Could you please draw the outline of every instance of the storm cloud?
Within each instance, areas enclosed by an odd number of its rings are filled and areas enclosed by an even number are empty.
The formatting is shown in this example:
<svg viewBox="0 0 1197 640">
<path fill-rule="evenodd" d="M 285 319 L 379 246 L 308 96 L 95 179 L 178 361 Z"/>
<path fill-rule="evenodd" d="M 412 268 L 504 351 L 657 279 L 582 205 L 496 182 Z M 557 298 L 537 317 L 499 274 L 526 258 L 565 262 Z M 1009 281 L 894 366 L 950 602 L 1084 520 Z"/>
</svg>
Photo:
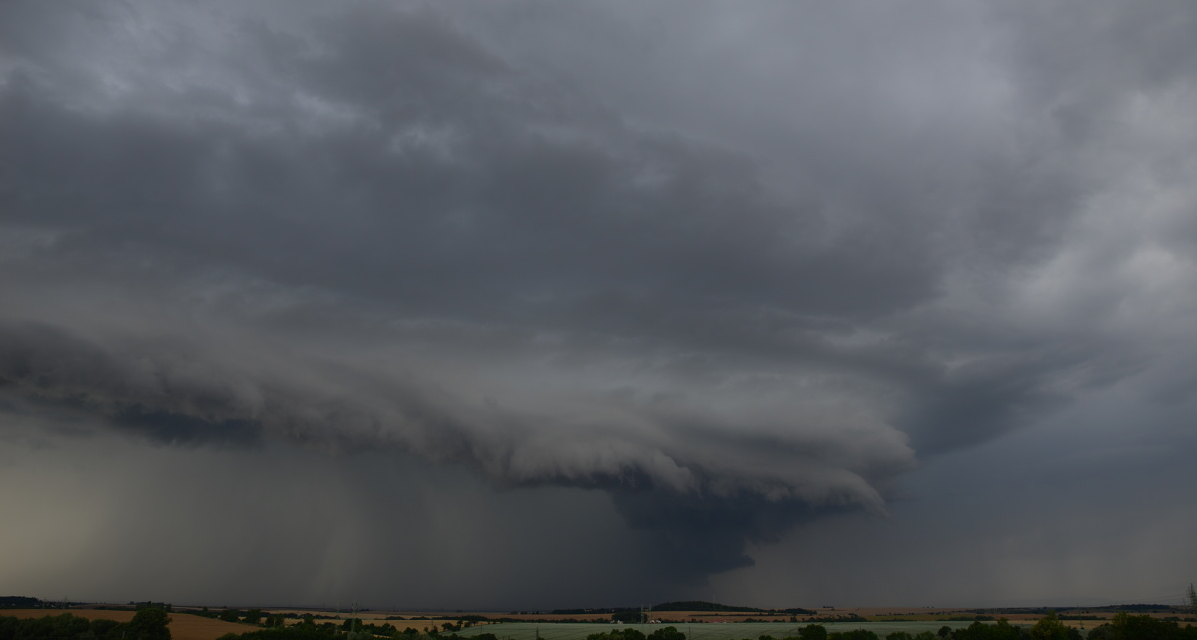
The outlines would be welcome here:
<svg viewBox="0 0 1197 640">
<path fill-rule="evenodd" d="M 853 513 L 883 514 L 921 463 L 963 456 L 1058 423 L 1115 390 L 1143 408 L 1188 403 L 1193 388 L 1194 102 L 1192 11 L 1185 3 L 1095 3 L 1077 23 L 1056 3 L 968 3 L 803 5 L 675 3 L 624 5 L 305 3 L 5 3 L 0 10 L 0 396 L 11 443 L 31 449 L 30 428 L 71 452 L 79 439 L 131 435 L 199 457 L 255 455 L 284 471 L 297 464 L 417 465 L 439 497 L 490 495 L 564 505 L 570 495 L 622 519 L 603 556 L 636 544 L 637 598 L 704 588 L 709 575 L 752 566 L 752 552 Z M 586 597 L 623 598 L 615 574 Z M 457 548 L 443 540 L 405 538 L 411 549 Z M 278 597 L 331 598 L 347 592 L 312 590 Z M 515 535 L 486 544 L 500 554 L 517 546 Z M 595 544 L 575 530 L 561 548 Z M 500 602 L 468 591 L 478 605 Z"/>
</svg>

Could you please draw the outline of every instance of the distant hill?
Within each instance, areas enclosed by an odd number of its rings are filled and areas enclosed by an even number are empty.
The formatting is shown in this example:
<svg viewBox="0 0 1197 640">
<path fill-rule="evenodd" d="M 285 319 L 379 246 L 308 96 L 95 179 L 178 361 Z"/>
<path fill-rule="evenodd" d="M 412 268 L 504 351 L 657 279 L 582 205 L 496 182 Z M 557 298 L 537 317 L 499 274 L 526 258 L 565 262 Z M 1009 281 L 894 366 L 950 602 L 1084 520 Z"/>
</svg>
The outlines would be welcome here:
<svg viewBox="0 0 1197 640">
<path fill-rule="evenodd" d="M 1040 615 L 1045 615 L 1052 611 L 1079 611 L 1084 610 L 1108 612 L 1130 612 L 1147 613 L 1151 612 L 1162 613 L 1174 612 L 1183 613 L 1190 611 L 1190 608 L 1164 604 L 1118 604 L 1116 605 L 1088 606 L 1056 606 L 1012 607 L 969 609 L 967 611 L 979 614 L 988 614 L 993 615 L 1026 613 Z"/>
<path fill-rule="evenodd" d="M 810 614 L 815 613 L 810 610 L 799 608 L 775 609 L 767 609 L 733 606 L 703 601 L 679 601 L 659 604 L 652 606 L 652 611 L 698 611 L 721 612 L 766 613 L 778 614 L 782 613 L 789 614 Z"/>
<path fill-rule="evenodd" d="M 39 608 L 42 602 L 38 598 L 18 596 L 2 596 L 0 599 L 0 608 L 11 609 L 28 609 Z"/>
<path fill-rule="evenodd" d="M 670 612 L 755 613 L 765 614 L 810 615 L 817 612 L 811 610 L 799 608 L 774 609 L 734 606 L 704 601 L 677 601 L 658 604 L 651 607 L 651 611 Z M 557 615 L 588 615 L 615 614 L 640 611 L 639 607 L 613 607 L 608 608 L 562 609 L 553 610 L 549 613 Z"/>
<path fill-rule="evenodd" d="M 592 608 L 570 609 L 559 609 L 551 610 L 549 613 L 553 615 L 588 615 L 611 614 L 638 611 L 638 608 L 628 607 L 618 607 L 614 608 Z"/>
<path fill-rule="evenodd" d="M 1121 611 L 1132 612 L 1164 612 L 1177 611 L 1181 612 L 1188 611 L 1190 607 L 1179 607 L 1171 605 L 1161 604 L 1122 604 L 1118 605 L 1111 605 L 1100 607 L 1084 607 L 1090 609 L 1121 612 Z"/>
</svg>

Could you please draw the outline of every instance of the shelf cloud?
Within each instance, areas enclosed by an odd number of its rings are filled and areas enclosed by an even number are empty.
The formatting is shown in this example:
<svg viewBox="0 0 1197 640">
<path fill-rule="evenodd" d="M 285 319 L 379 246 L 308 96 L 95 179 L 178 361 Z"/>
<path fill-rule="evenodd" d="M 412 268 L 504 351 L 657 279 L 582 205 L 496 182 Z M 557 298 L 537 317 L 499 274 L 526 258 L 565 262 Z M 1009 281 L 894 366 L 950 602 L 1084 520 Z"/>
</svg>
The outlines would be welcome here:
<svg viewBox="0 0 1197 640">
<path fill-rule="evenodd" d="M 112 432 L 206 456 L 229 450 L 275 459 L 277 446 L 343 461 L 382 455 L 466 474 L 499 495 L 604 495 L 656 573 L 645 595 L 704 588 L 709 576 L 753 565 L 752 554 L 832 515 L 886 514 L 923 463 L 967 454 L 1082 411 L 1103 394 L 1126 391 L 1144 407 L 1189 402 L 1194 279 L 1193 98 L 1192 10 L 1184 3 L 1098 3 L 1079 24 L 1040 3 L 938 3 L 906 8 L 870 2 L 825 6 L 707 3 L 632 5 L 273 3 L 238 4 L 11 2 L 0 11 L 0 425 L 21 448 L 30 419 L 61 442 Z"/>
</svg>

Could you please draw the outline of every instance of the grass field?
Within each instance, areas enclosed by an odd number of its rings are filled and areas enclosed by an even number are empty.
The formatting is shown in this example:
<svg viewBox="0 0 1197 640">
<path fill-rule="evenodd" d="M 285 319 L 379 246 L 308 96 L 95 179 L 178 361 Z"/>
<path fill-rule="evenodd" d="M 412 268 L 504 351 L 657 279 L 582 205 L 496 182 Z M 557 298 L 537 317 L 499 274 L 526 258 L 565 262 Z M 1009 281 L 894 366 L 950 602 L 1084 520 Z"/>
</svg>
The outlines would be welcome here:
<svg viewBox="0 0 1197 640">
<path fill-rule="evenodd" d="M 728 640 L 755 639 L 762 635 L 768 635 L 779 639 L 784 637 L 797 635 L 797 630 L 808 623 L 705 623 L 701 624 L 671 623 L 637 625 L 526 623 L 498 623 L 467 628 L 459 632 L 459 636 L 471 636 L 483 633 L 492 633 L 501 640 L 584 640 L 588 635 L 623 628 L 635 628 L 647 635 L 659 628 L 673 626 L 686 635 L 688 640 Z M 934 632 L 946 625 L 953 629 L 969 626 L 969 622 L 914 621 L 910 622 L 850 622 L 820 623 L 829 631 L 843 631 L 863 628 L 871 630 L 881 637 L 893 631 L 904 631 L 913 634 L 926 630 Z"/>
</svg>

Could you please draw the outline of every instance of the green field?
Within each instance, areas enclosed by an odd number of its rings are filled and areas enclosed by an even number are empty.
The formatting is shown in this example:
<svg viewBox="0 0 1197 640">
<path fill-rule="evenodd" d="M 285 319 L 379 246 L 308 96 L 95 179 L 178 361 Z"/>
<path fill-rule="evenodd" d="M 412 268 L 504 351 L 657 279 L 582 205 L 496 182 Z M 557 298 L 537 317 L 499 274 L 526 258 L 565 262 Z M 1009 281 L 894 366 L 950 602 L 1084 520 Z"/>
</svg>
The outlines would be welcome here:
<svg viewBox="0 0 1197 640">
<path fill-rule="evenodd" d="M 762 635 L 768 635 L 778 639 L 797 634 L 797 630 L 807 623 L 702 623 L 698 624 L 676 623 L 619 625 L 597 623 L 500 623 L 470 627 L 457 633 L 461 636 L 471 636 L 483 633 L 492 633 L 500 640 L 582 640 L 591 634 L 607 632 L 616 629 L 635 628 L 647 635 L 659 628 L 673 626 L 686 635 L 688 640 L 754 640 Z M 946 625 L 953 629 L 966 627 L 972 622 L 911 621 L 895 622 L 852 622 L 820 623 L 830 632 L 867 628 L 882 638 L 892 631 L 905 631 L 913 635 L 926 630 L 934 632 Z"/>
</svg>

